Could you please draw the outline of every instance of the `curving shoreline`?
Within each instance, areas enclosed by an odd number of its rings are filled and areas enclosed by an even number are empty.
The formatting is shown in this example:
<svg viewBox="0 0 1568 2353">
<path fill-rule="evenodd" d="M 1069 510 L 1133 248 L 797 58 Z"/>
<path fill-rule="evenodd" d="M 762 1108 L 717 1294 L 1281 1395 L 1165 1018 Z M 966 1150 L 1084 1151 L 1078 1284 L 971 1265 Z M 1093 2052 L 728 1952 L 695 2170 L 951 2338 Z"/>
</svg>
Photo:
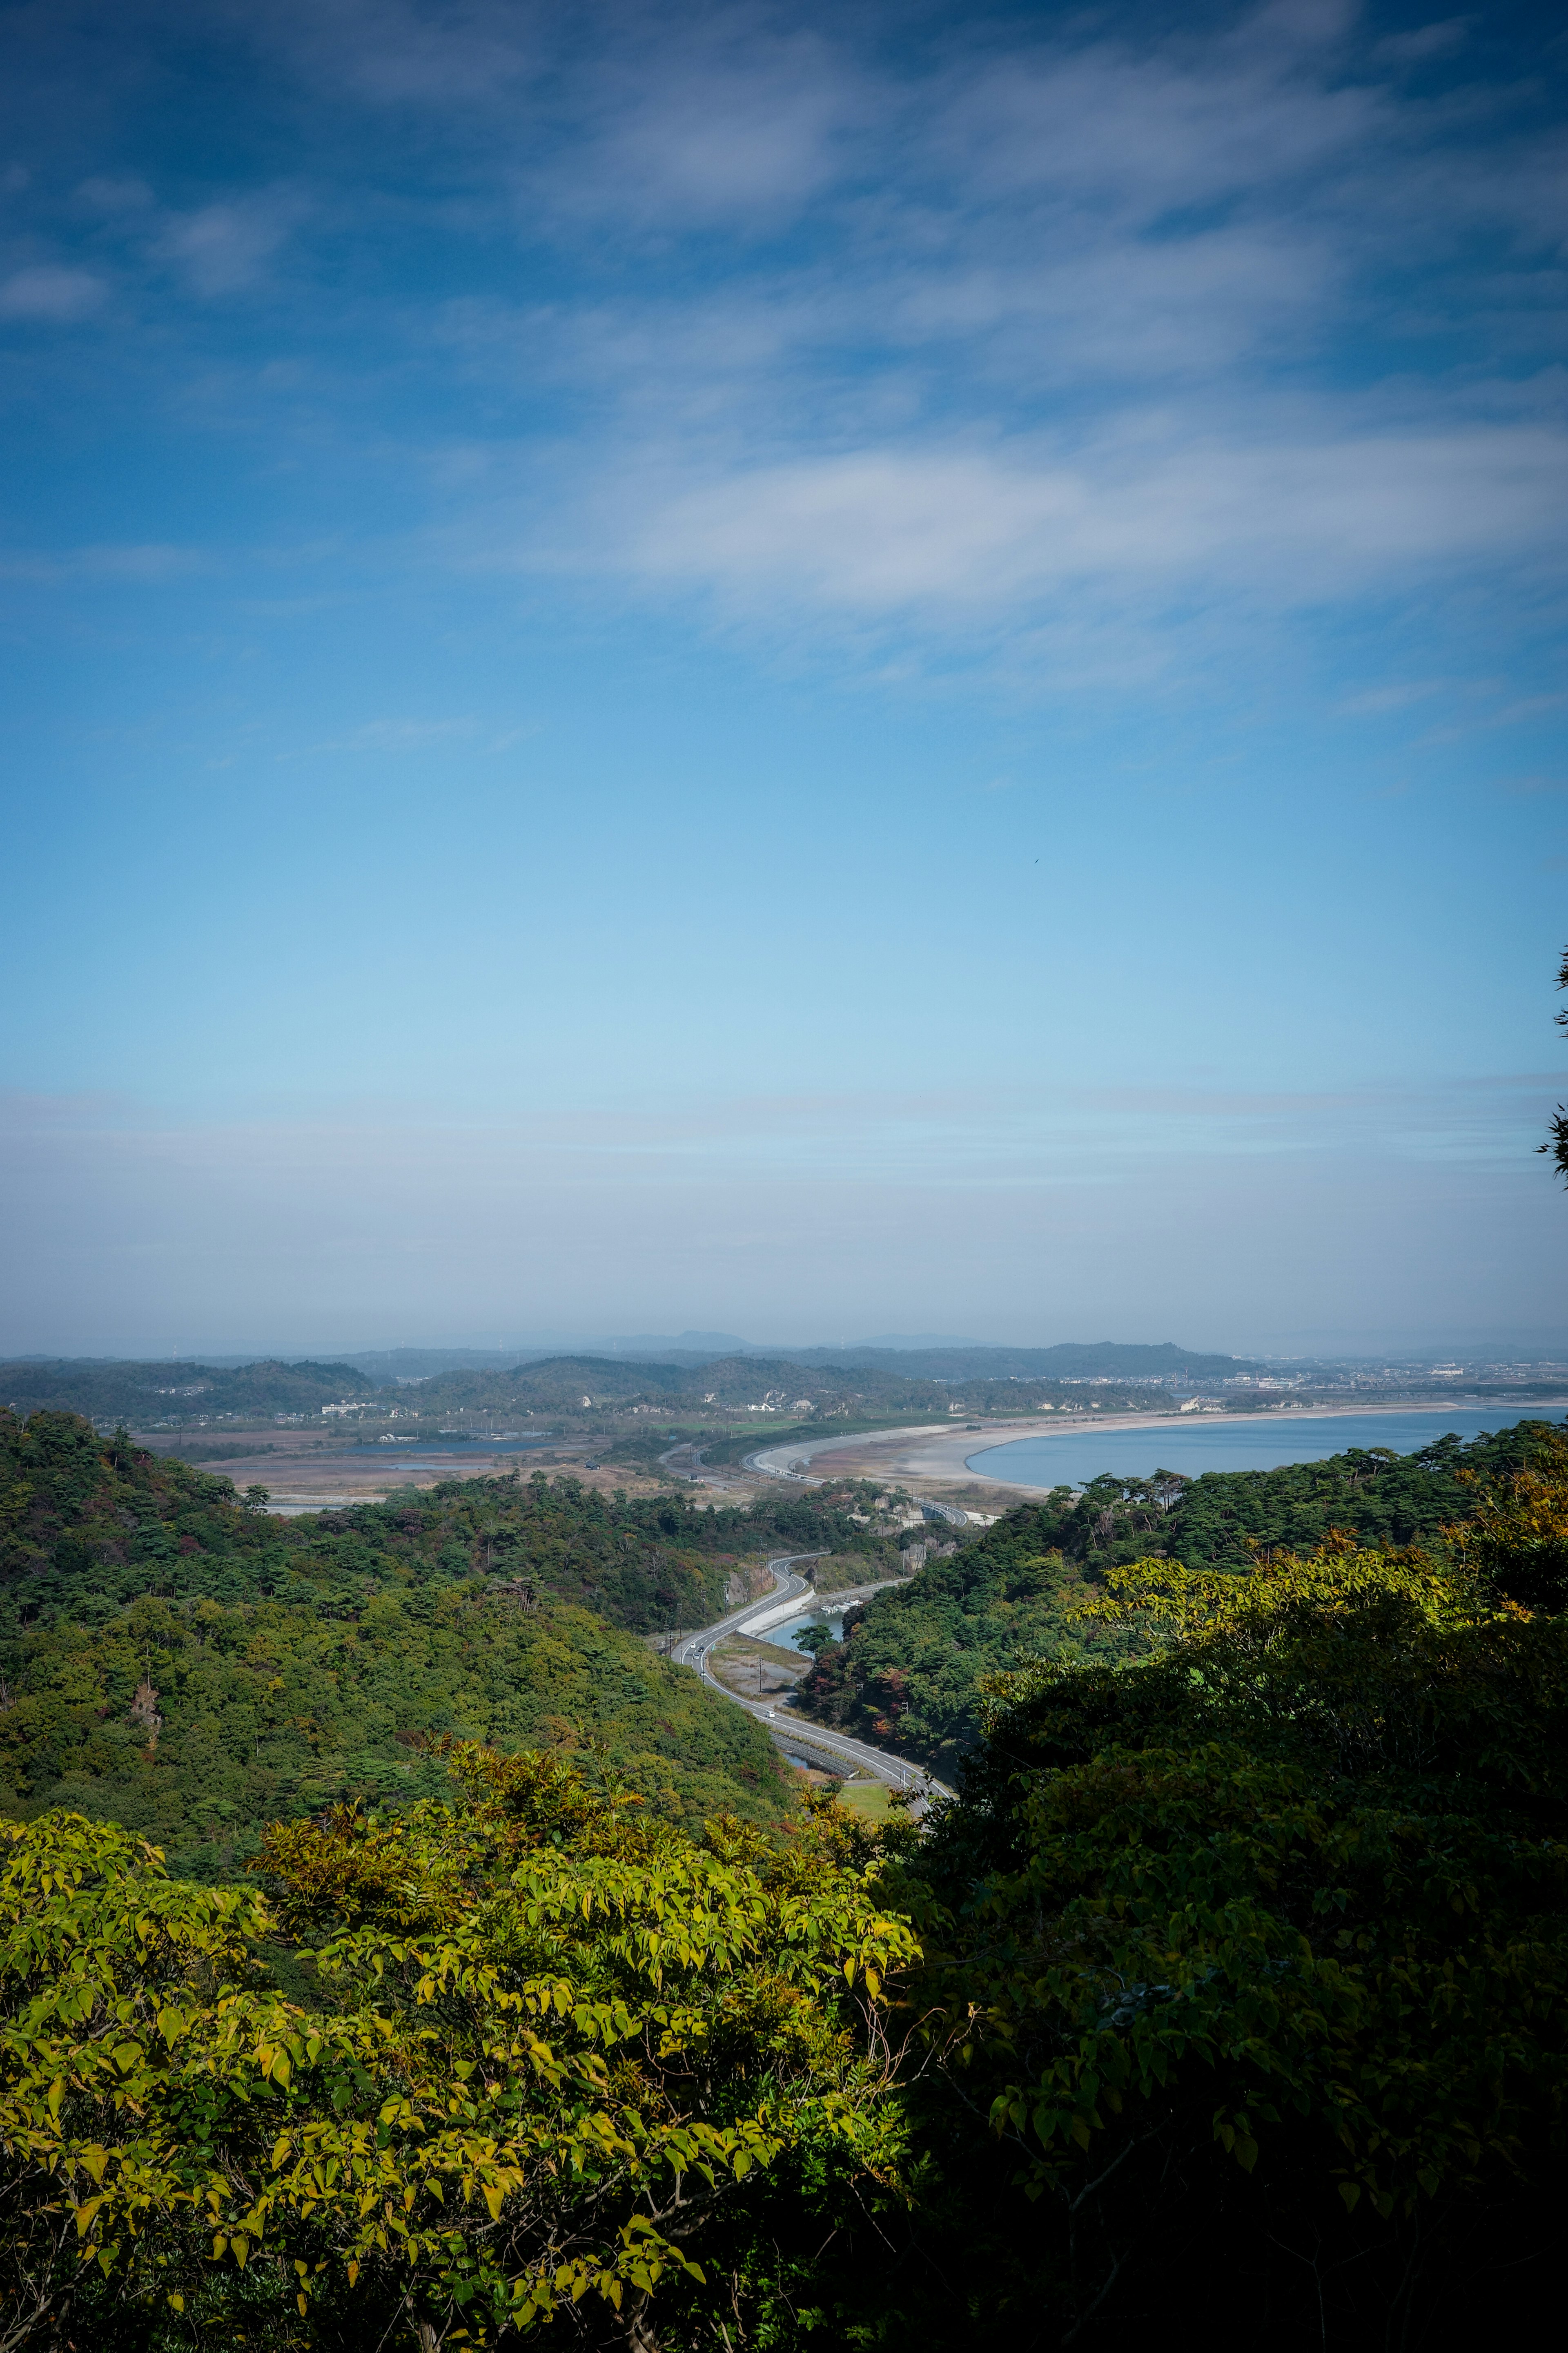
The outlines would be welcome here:
<svg viewBox="0 0 1568 2353">
<path fill-rule="evenodd" d="M 763 1448 L 746 1459 L 755 1470 L 774 1478 L 811 1478 L 821 1457 L 830 1457 L 834 1474 L 898 1481 L 902 1485 L 987 1488 L 1005 1509 L 1008 1498 L 1035 1498 L 1050 1491 L 1040 1482 L 1009 1480 L 972 1465 L 971 1459 L 1023 1440 L 1072 1432 L 1191 1429 L 1195 1419 L 1205 1428 L 1333 1420 L 1378 1414 L 1492 1410 L 1494 1400 L 1456 1397 L 1447 1399 L 1381 1400 L 1370 1403 L 1294 1406 L 1264 1413 L 1209 1411 L 1194 1419 L 1174 1410 L 1099 1414 L 1090 1409 L 983 1423 L 959 1430 L 947 1424 L 924 1425 L 895 1432 L 837 1438 Z M 1499 1424 L 1568 1409 L 1568 1397 L 1504 1403 L 1498 1410 Z"/>
</svg>

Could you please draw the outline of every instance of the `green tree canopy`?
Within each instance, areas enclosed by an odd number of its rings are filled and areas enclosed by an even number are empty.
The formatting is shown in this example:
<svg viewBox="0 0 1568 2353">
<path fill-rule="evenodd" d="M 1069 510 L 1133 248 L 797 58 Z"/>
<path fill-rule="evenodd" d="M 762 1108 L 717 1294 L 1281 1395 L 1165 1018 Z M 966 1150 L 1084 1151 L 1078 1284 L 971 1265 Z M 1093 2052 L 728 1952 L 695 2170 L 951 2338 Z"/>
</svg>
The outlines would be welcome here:
<svg viewBox="0 0 1568 2353">
<path fill-rule="evenodd" d="M 562 2313 L 589 2342 L 637 2340 L 637 2318 L 671 2274 L 707 2290 L 705 2258 L 754 2173 L 783 2170 L 805 2203 L 899 2165 L 885 2002 L 914 1945 L 831 1832 L 779 1849 L 731 1819 L 695 1841 L 651 1816 L 633 1791 L 548 1756 L 503 1760 L 470 1746 L 453 1752 L 462 1802 L 426 1802 L 389 1821 L 345 1810 L 271 1833 L 262 1860 L 268 1889 L 202 1890 L 167 1879 L 157 1853 L 121 1831 L 62 1813 L 0 1832 L 0 2195 L 5 2218 L 0 2345 L 46 2335 L 124 2347 L 219 2343 L 483 2345 Z M 298 1960 L 315 1989 L 304 2005 L 268 1986 L 258 1958 L 282 1930 L 309 1943 Z"/>
</svg>

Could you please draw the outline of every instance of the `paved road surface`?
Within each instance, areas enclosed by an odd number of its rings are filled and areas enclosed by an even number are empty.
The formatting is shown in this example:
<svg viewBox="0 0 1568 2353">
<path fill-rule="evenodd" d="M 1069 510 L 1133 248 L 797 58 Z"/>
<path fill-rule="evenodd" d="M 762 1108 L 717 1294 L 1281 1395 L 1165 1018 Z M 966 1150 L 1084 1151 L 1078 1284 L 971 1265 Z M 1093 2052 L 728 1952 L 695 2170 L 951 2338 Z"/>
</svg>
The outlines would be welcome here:
<svg viewBox="0 0 1568 2353">
<path fill-rule="evenodd" d="M 880 1748 L 817 1725 L 796 1714 L 784 1701 L 749 1702 L 726 1688 L 711 1672 L 710 1653 L 725 1634 L 745 1632 L 749 1620 L 774 1612 L 781 1599 L 814 1597 L 810 1581 L 795 1573 L 795 1564 L 824 1556 L 816 1553 L 777 1556 L 767 1564 L 774 1577 L 774 1593 L 752 1600 L 722 1620 L 683 1639 L 672 1652 L 675 1662 L 694 1667 L 710 1685 L 762 1723 L 779 1746 L 833 1769 L 858 1768 L 898 1789 L 913 1788 L 929 1797 L 951 1797 L 954 1792 L 922 1768 Z"/>
</svg>

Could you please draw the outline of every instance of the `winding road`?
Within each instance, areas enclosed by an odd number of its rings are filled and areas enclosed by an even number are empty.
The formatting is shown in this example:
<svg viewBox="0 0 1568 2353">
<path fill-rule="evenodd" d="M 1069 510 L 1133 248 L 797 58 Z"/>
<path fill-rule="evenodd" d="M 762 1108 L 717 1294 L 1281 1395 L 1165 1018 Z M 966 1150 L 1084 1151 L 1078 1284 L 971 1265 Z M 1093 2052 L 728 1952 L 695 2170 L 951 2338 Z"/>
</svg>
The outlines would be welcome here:
<svg viewBox="0 0 1568 2353">
<path fill-rule="evenodd" d="M 712 1672 L 710 1655 L 722 1637 L 775 1624 L 806 1597 L 815 1597 L 809 1579 L 795 1574 L 795 1564 L 824 1556 L 817 1553 L 777 1556 L 766 1563 L 774 1578 L 774 1593 L 752 1600 L 719 1621 L 683 1638 L 672 1651 L 674 1662 L 693 1667 L 714 1690 L 752 1715 L 781 1746 L 832 1769 L 858 1768 L 897 1789 L 916 1789 L 924 1799 L 952 1797 L 954 1793 L 923 1768 L 889 1752 L 818 1725 L 796 1715 L 785 1701 L 751 1702 L 728 1690 Z"/>
</svg>

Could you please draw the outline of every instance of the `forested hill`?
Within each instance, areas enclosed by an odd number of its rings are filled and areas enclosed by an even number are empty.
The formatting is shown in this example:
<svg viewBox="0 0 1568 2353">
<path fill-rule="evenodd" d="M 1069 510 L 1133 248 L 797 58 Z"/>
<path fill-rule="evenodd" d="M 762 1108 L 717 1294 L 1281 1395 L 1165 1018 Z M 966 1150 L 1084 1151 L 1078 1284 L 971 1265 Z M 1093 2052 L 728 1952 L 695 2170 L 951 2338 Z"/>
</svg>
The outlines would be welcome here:
<svg viewBox="0 0 1568 2353">
<path fill-rule="evenodd" d="M 1485 1489 L 1458 1488 L 1458 1449 L 1251 1480 L 1244 1514 L 1172 1480 L 1020 1512 L 915 1588 L 932 1645 L 927 1724 L 961 1697 L 937 1672 L 983 1631 L 996 1659 L 1046 1615 L 1034 1572 L 1089 1580 L 1121 1543 L 1228 1557 L 1243 1519 L 1276 1539 L 1353 1516 L 1394 1537 L 1478 1498 L 1460 1559 L 1332 1545 L 1310 1556 L 1264 1546 L 1247 1577 L 1151 1560 L 1102 1604 L 1100 1655 L 998 1679 L 955 1803 L 874 1824 L 822 1797 L 763 1831 L 773 1765 L 755 1725 L 578 1607 L 473 1571 L 505 1527 L 544 1574 L 580 1526 L 600 1567 L 651 1541 L 646 1523 L 584 1517 L 582 1495 L 494 1482 L 280 1532 L 206 1482 L 48 1415 L 2 1433 L 14 1587 L 77 1580 L 0 1701 L 30 1762 L 57 1743 L 59 1792 L 143 1823 L 209 1826 L 181 1863 L 228 1877 L 258 1801 L 280 1810 L 244 1885 L 182 1885 L 139 1838 L 61 1808 L 0 1827 L 0 2082 L 4 2111 L 0 2307 L 10 2353 L 187 2353 L 198 2344 L 275 2353 L 515 2345 L 557 2316 L 577 2353 L 830 2353 L 837 2348 L 1131 2347 L 1194 2312 L 1215 2345 L 1306 2353 L 1533 2341 L 1555 2289 L 1568 2021 L 1568 1436 Z M 459 1743 L 443 1787 L 419 1729 L 491 1714 L 512 1756 Z M 568 1719 L 583 1706 L 637 1785 L 620 1788 Z M 1506 1472 L 1531 1443 L 1519 1430 L 1468 1452 L 1477 1469 Z M 702 1799 L 740 1790 L 753 1818 L 687 1828 Z M 326 1807 L 344 1787 L 419 1806 Z M 106 1589 L 141 1558 L 135 1600 Z"/>
<path fill-rule="evenodd" d="M 744 1356 L 719 1359 L 699 1367 L 615 1358 L 567 1357 L 523 1366 L 506 1372 L 471 1371 L 439 1375 L 405 1393 L 425 1416 L 494 1410 L 518 1414 L 567 1414 L 646 1403 L 665 1413 L 742 1412 L 767 1402 L 775 1412 L 801 1404 L 817 1414 L 851 1411 L 938 1415 L 947 1412 L 952 1389 L 925 1378 L 879 1369 L 805 1367 L 793 1360 Z"/>
<path fill-rule="evenodd" d="M 232 1368 L 193 1362 L 17 1361 L 0 1366 L 0 1406 L 80 1412 L 102 1424 L 122 1418 L 135 1427 L 279 1417 L 318 1421 L 323 1408 L 353 1400 L 438 1426 L 443 1419 L 498 1413 L 521 1418 L 620 1415 L 637 1408 L 709 1419 L 763 1407 L 777 1415 L 799 1407 L 812 1414 L 939 1417 L 959 1401 L 969 1410 L 1017 1412 L 1039 1402 L 1078 1402 L 1071 1384 L 1091 1380 L 1132 1389 L 1151 1382 L 1214 1382 L 1259 1368 L 1232 1357 L 1185 1351 L 1170 1343 L 1144 1346 L 1107 1343 L 1037 1349 L 807 1350 L 768 1356 L 749 1353 L 667 1362 L 583 1355 L 444 1370 L 389 1383 L 348 1362 L 262 1362 Z"/>
<path fill-rule="evenodd" d="M 1528 1420 L 1468 1444 L 1451 1435 L 1410 1456 L 1358 1449 L 1325 1461 L 1268 1471 L 1125 1480 L 1102 1475 L 1080 1492 L 1058 1488 L 1045 1502 L 1011 1511 L 980 1536 L 849 1615 L 844 1642 L 823 1649 L 803 1694 L 805 1704 L 825 1721 L 890 1744 L 946 1771 L 979 1735 L 981 1679 L 1041 1655 L 1124 1654 L 1131 1640 L 1124 1630 L 1100 1634 L 1074 1622 L 1074 1606 L 1112 1567 L 1163 1556 L 1194 1568 L 1243 1569 L 1261 1552 L 1309 1550 L 1337 1528 L 1376 1546 L 1442 1547 L 1442 1528 L 1469 1516 L 1479 1489 L 1458 1475 L 1468 1472 L 1483 1482 L 1519 1468 L 1540 1444 L 1548 1424 Z"/>
<path fill-rule="evenodd" d="M 805 1402 L 816 1413 L 848 1410 L 942 1415 L 958 1395 L 976 1409 L 1021 1411 L 1042 1395 L 1063 1402 L 1074 1382 L 1214 1381 L 1260 1368 L 1231 1357 L 1196 1355 L 1167 1344 L 1146 1347 L 1106 1345 L 1035 1350 L 942 1350 L 928 1352 L 813 1351 L 774 1358 L 748 1355 L 718 1358 L 702 1366 L 647 1364 L 618 1358 L 566 1357 L 518 1366 L 509 1371 L 478 1370 L 438 1374 L 409 1392 L 423 1411 L 499 1409 L 545 1413 L 647 1400 L 672 1411 L 710 1407 L 743 1409 L 770 1398 L 782 1409 Z"/>
<path fill-rule="evenodd" d="M 855 1493 L 805 1490 L 758 1513 L 700 1511 L 682 1497 L 624 1503 L 541 1475 L 458 1482 L 342 1512 L 285 1520 L 240 1503 L 229 1483 L 98 1434 L 79 1416 L 0 1412 L 0 1815 L 26 1816 L 60 1805 L 122 1823 L 166 1847 L 180 1872 L 208 1880 L 230 1875 L 268 1820 L 354 1796 L 391 1802 L 445 1788 L 430 1745 L 447 1734 L 536 1747 L 602 1743 L 609 1759 L 664 1814 L 689 1823 L 723 1810 L 771 1820 L 793 1799 L 772 1743 L 746 1716 L 652 1652 L 638 1634 L 719 1616 L 738 1562 L 769 1549 L 863 1551 L 872 1572 L 896 1560 L 889 1538 L 854 1511 Z"/>
<path fill-rule="evenodd" d="M 318 1415 L 323 1404 L 373 1397 L 373 1385 L 350 1364 L 264 1360 L 239 1367 L 217 1367 L 195 1362 L 156 1361 L 23 1360 L 0 1365 L 0 1405 L 25 1413 L 41 1409 L 79 1413 L 96 1419 L 123 1419 L 133 1423 L 217 1416 Z"/>
</svg>

